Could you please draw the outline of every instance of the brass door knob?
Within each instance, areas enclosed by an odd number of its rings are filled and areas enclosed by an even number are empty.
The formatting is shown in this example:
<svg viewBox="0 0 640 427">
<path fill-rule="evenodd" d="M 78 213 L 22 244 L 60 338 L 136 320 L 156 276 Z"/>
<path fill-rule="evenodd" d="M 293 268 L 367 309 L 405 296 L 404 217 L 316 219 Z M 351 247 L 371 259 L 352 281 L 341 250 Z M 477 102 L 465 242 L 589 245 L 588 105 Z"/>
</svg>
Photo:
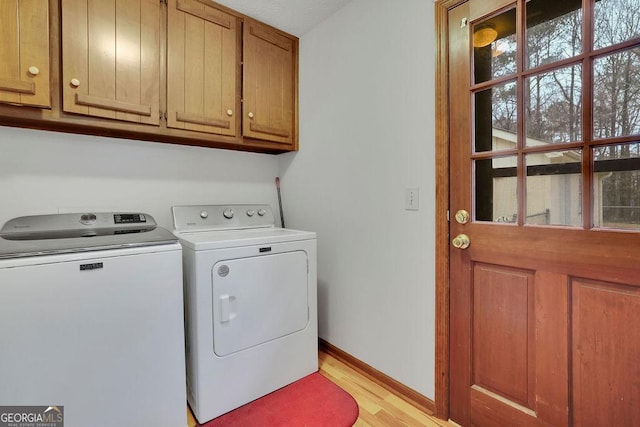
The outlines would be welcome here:
<svg viewBox="0 0 640 427">
<path fill-rule="evenodd" d="M 461 209 L 462 210 L 458 210 L 455 214 L 455 217 L 456 221 L 460 224 L 464 224 L 468 223 L 470 219 L 470 215 L 468 211 Z"/>
<path fill-rule="evenodd" d="M 248 115 L 248 117 L 252 119 L 254 118 L 254 114 L 253 112 L 249 112 Z"/>
<path fill-rule="evenodd" d="M 465 249 L 469 247 L 470 245 L 470 241 L 469 237 L 465 234 L 460 234 L 452 240 L 452 244 L 455 248 L 460 249 Z"/>
</svg>

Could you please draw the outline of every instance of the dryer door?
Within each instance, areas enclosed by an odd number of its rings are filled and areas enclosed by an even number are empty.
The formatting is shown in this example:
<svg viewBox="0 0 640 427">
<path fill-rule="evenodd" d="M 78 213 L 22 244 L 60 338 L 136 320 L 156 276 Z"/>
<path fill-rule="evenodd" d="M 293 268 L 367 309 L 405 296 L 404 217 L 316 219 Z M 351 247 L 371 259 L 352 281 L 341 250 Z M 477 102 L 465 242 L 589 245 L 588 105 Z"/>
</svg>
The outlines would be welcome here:
<svg viewBox="0 0 640 427">
<path fill-rule="evenodd" d="M 214 351 L 217 356 L 225 356 L 305 329 L 309 322 L 308 299 L 308 263 L 306 251 L 293 251 L 238 259 L 218 261 L 213 267 L 212 274 Z"/>
</svg>

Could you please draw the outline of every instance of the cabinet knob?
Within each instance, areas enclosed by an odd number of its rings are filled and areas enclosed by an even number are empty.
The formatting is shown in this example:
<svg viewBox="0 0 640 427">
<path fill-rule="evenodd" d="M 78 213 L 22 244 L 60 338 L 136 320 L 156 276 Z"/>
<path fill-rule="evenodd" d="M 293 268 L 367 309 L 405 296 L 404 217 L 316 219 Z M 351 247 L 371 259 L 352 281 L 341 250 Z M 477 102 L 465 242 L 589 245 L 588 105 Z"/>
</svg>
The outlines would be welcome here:
<svg viewBox="0 0 640 427">
<path fill-rule="evenodd" d="M 231 117 L 233 115 L 233 111 L 230 109 L 228 109 L 226 113 L 227 113 L 227 115 Z"/>
<path fill-rule="evenodd" d="M 76 88 L 80 86 L 80 81 L 76 78 L 72 78 L 70 82 L 71 86 L 75 87 Z"/>
<path fill-rule="evenodd" d="M 35 66 L 30 66 L 28 69 L 29 74 L 35 76 L 39 74 L 39 68 Z"/>
<path fill-rule="evenodd" d="M 254 114 L 253 112 L 249 112 L 248 115 L 249 118 L 254 118 Z"/>
</svg>

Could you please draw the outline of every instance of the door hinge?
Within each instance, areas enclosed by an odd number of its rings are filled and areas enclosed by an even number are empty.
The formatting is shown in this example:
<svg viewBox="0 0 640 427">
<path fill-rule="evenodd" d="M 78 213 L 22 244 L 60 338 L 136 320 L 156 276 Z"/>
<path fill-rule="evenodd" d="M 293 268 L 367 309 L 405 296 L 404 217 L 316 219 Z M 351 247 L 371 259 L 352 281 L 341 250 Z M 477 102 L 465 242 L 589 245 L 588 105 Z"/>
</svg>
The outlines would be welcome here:
<svg viewBox="0 0 640 427">
<path fill-rule="evenodd" d="M 468 17 L 467 19 L 466 17 L 461 19 L 461 23 L 460 28 L 464 28 L 468 26 Z"/>
<path fill-rule="evenodd" d="M 450 220 L 450 212 L 451 211 L 447 210 L 446 216 L 448 223 Z"/>
</svg>

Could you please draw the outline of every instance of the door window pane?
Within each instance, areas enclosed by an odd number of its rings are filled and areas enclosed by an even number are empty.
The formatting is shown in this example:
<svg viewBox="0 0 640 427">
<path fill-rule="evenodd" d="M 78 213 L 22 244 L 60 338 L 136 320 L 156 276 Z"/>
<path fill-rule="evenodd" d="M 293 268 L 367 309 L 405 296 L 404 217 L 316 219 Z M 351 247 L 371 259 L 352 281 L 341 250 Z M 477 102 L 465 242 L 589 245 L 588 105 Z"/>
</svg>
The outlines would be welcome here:
<svg viewBox="0 0 640 427">
<path fill-rule="evenodd" d="M 475 152 L 481 152 L 516 148 L 517 119 L 516 82 L 509 82 L 475 93 Z"/>
<path fill-rule="evenodd" d="M 582 139 L 582 65 L 576 65 L 559 69 L 543 74 L 533 76 L 525 79 L 526 97 L 525 111 L 526 117 L 526 124 L 527 146 L 535 146 L 556 143 L 562 143 L 578 141 Z"/>
<path fill-rule="evenodd" d="M 581 150 L 568 150 L 530 154 L 526 156 L 527 173 L 526 184 L 526 224 L 562 225 L 569 226 L 582 226 L 582 197 Z"/>
<path fill-rule="evenodd" d="M 631 229 L 640 229 L 640 141 L 629 144 L 620 144 L 594 148 L 593 154 L 594 162 L 594 227 L 601 227 Z"/>
<path fill-rule="evenodd" d="M 547 0 L 532 0 L 527 3 L 527 31 L 526 35 L 527 45 L 527 53 L 526 58 L 528 68 L 534 68 L 549 63 L 576 56 L 582 53 L 582 0 L 574 0 L 551 1 Z"/>
<path fill-rule="evenodd" d="M 516 73 L 516 14 L 515 8 L 511 10 L 474 25 L 473 30 L 474 58 L 474 82 L 479 83 L 503 76 Z"/>
<path fill-rule="evenodd" d="M 475 198 L 476 202 L 475 219 L 479 221 L 488 221 L 510 223 L 515 223 L 517 219 L 517 156 L 507 156 L 499 158 L 476 160 L 474 165 L 475 175 Z"/>
<path fill-rule="evenodd" d="M 594 138 L 605 138 L 640 134 L 640 46 L 632 49 L 617 52 L 594 60 L 593 114 Z"/>
<path fill-rule="evenodd" d="M 640 230 L 640 90 L 640 0 L 526 0 L 517 4 L 517 9 L 509 9 L 473 25 L 473 124 L 473 219 L 478 221 L 589 228 L 596 227 Z M 588 3 L 594 19 L 590 22 L 581 7 Z M 591 167 L 583 163 L 583 152 L 594 158 Z M 584 219 L 583 200 L 593 203 Z M 523 40 L 525 51 L 517 52 L 516 40 Z M 583 50 L 583 44 L 591 40 L 595 49 Z"/>
<path fill-rule="evenodd" d="M 597 49 L 613 45 L 640 36 L 640 2 L 637 0 L 599 0 L 595 2 L 594 21 L 594 48 Z"/>
</svg>

